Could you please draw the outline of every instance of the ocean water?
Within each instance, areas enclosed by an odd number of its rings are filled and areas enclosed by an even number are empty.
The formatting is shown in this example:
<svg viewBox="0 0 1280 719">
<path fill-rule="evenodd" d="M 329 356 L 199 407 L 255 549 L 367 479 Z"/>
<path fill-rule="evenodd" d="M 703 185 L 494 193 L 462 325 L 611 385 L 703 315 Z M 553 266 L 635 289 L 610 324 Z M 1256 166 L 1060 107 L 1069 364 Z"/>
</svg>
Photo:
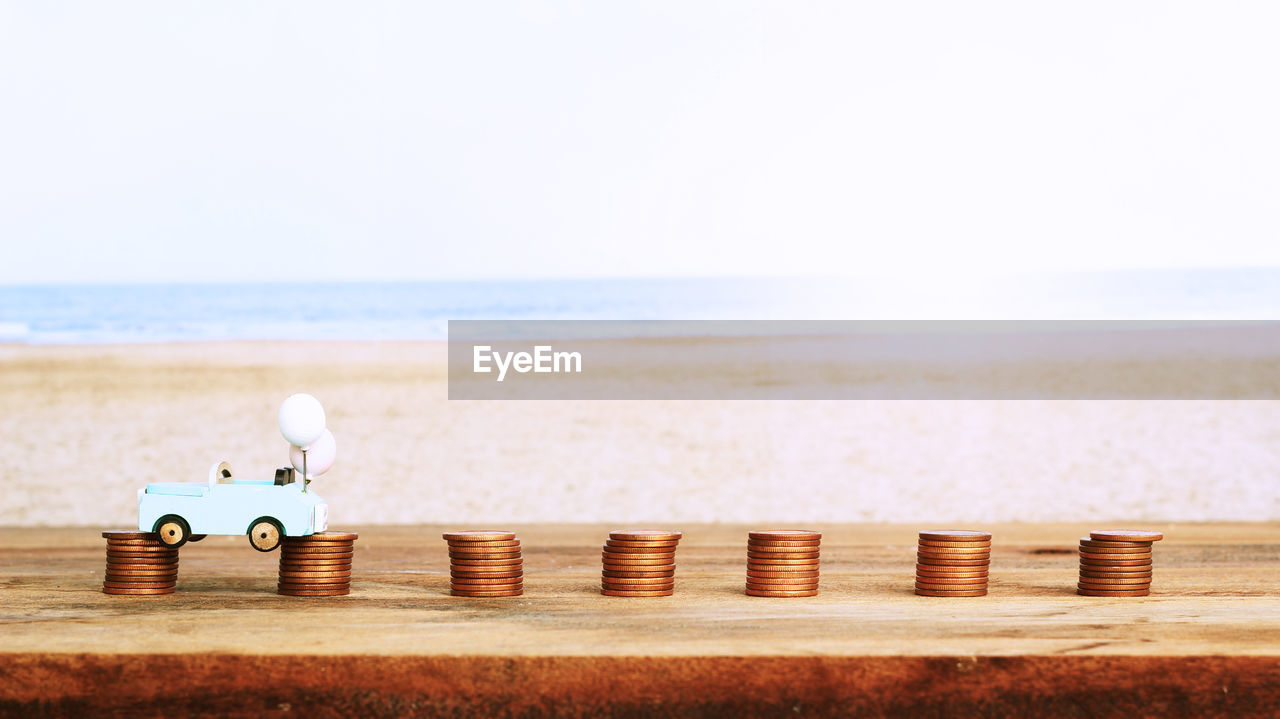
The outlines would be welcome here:
<svg viewBox="0 0 1280 719">
<path fill-rule="evenodd" d="M 444 339 L 449 319 L 589 319 L 662 320 L 689 319 L 1280 319 L 1280 269 L 1221 270 L 1043 274 L 998 278 L 927 276 L 904 278 L 711 278 L 377 283 L 144 284 L 124 285 L 37 285 L 0 287 L 0 341 L 40 344 L 84 344 L 230 340 L 390 340 Z"/>
</svg>

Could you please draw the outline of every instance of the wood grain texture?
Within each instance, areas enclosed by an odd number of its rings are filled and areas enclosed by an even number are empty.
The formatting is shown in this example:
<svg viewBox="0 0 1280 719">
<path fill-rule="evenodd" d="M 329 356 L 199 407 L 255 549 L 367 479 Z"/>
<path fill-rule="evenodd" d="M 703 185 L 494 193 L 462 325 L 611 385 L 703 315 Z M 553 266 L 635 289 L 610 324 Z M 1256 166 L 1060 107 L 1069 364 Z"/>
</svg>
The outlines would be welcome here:
<svg viewBox="0 0 1280 719">
<path fill-rule="evenodd" d="M 599 596 L 599 548 L 611 526 L 517 526 L 525 552 L 526 595 L 509 600 L 448 597 L 448 560 L 440 526 L 361 528 L 350 597 L 302 599 L 274 595 L 276 555 L 255 553 L 244 538 L 213 537 L 182 549 L 177 594 L 153 598 L 111 597 L 100 594 L 104 544 L 96 529 L 0 530 L 3 609 L 0 616 L 0 713 L 7 715 L 160 714 L 450 716 L 698 715 L 979 716 L 1241 716 L 1280 705 L 1280 525 L 1142 525 L 1167 533 L 1156 546 L 1153 596 L 1127 599 L 1088 598 L 1075 595 L 1077 539 L 1096 525 L 984 525 L 994 533 L 990 595 L 971 599 L 935 599 L 912 594 L 915 531 L 924 526 L 823 526 L 822 594 L 812 599 L 769 599 L 744 596 L 746 526 L 682 526 L 675 597 L 628 600 Z"/>
</svg>

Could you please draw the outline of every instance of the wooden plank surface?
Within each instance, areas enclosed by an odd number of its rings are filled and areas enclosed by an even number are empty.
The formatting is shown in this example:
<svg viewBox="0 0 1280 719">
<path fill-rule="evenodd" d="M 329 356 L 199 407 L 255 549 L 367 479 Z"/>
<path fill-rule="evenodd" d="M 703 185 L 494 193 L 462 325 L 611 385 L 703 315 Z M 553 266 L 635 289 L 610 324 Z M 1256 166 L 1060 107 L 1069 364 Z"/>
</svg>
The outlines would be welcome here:
<svg viewBox="0 0 1280 719">
<path fill-rule="evenodd" d="M 360 528 L 350 597 L 307 600 L 274 595 L 276 554 L 260 555 L 242 538 L 213 537 L 182 549 L 178 593 L 162 597 L 111 597 L 100 593 L 104 545 L 97 529 L 0 529 L 5 599 L 0 614 L 0 708 L 14 714 L 38 705 L 53 713 L 129 706 L 141 713 L 218 706 L 221 713 L 272 711 L 348 707 L 352 696 L 366 697 L 370 712 L 396 714 L 404 702 L 420 702 L 425 712 L 476 710 L 500 696 L 502 713 L 530 715 L 601 711 L 623 715 L 638 708 L 783 710 L 796 700 L 811 713 L 885 715 L 974 710 L 1051 707 L 1056 697 L 1096 715 L 1131 706 L 1121 695 L 1164 706 L 1171 693 L 1181 696 L 1163 715 L 1248 709 L 1248 702 L 1280 698 L 1280 526 L 1273 524 L 1150 525 L 1168 536 L 1156 546 L 1153 596 L 1111 600 L 1076 596 L 1076 541 L 1091 525 L 995 525 L 989 597 L 961 599 L 918 598 L 911 592 L 915 531 L 921 527 L 862 525 L 824 527 L 822 593 L 813 599 L 758 599 L 742 594 L 747 526 L 683 526 L 674 597 L 650 599 L 610 598 L 598 594 L 600 545 L 611 526 L 517 526 L 525 551 L 526 595 L 509 599 L 461 599 L 447 595 L 447 558 L 440 526 Z M 1180 676 L 1194 664 L 1208 689 Z M 178 667 L 181 680 L 159 680 Z"/>
</svg>

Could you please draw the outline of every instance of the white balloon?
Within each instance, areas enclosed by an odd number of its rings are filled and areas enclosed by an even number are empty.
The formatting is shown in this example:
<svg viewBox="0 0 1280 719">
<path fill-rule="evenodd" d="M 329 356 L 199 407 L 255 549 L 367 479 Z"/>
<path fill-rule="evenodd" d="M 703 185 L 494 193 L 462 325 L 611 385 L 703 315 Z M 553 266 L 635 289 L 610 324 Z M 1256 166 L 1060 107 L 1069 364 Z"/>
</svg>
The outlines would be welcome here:
<svg viewBox="0 0 1280 719">
<path fill-rule="evenodd" d="M 306 478 L 314 478 L 328 471 L 333 465 L 336 458 L 336 442 L 331 432 L 325 428 L 322 434 L 308 449 L 306 453 Z M 303 468 L 303 450 L 296 446 L 290 448 L 291 465 L 301 474 Z"/>
<path fill-rule="evenodd" d="M 295 446 L 306 448 L 319 439 L 325 430 L 326 419 L 324 409 L 316 398 L 308 394 L 294 394 L 286 399 L 281 405 L 278 416 L 280 430 L 285 439 Z"/>
</svg>

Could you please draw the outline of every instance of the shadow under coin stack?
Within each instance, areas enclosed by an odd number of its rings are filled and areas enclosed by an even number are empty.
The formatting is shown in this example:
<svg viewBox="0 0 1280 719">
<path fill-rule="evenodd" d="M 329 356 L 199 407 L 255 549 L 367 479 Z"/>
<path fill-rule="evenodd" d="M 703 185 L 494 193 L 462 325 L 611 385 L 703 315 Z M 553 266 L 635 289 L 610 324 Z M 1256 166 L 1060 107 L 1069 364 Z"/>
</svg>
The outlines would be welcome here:
<svg viewBox="0 0 1280 719">
<path fill-rule="evenodd" d="M 682 533 L 678 531 L 654 530 L 612 531 L 602 550 L 602 594 L 608 596 L 631 597 L 648 597 L 671 596 L 674 592 L 675 552 Z"/>
<path fill-rule="evenodd" d="M 107 541 L 106 554 L 106 569 L 103 592 L 110 595 L 161 595 L 172 594 L 175 590 L 179 559 L 178 550 L 162 543 L 156 533 L 125 530 L 109 530 L 101 533 Z"/>
<path fill-rule="evenodd" d="M 452 596 L 473 597 L 501 597 L 520 596 L 523 592 L 523 577 L 521 544 L 514 532 L 480 530 L 472 531 L 447 532 L 442 535 L 448 544 L 450 561 L 451 591 Z"/>
<path fill-rule="evenodd" d="M 915 593 L 922 596 L 945 597 L 971 597 L 987 595 L 990 551 L 992 535 L 986 532 L 966 530 L 927 530 L 919 532 L 915 585 Z"/>
<path fill-rule="evenodd" d="M 326 596 L 340 596 L 349 594 L 354 541 L 358 538 L 358 533 L 328 531 L 305 536 L 283 537 L 280 547 L 280 555 L 278 593 L 282 595 L 319 597 Z"/>
<path fill-rule="evenodd" d="M 805 597 L 817 595 L 819 584 L 819 560 L 821 532 L 806 530 L 749 531 L 747 561 L 746 594 L 751 596 L 768 597 Z"/>
<path fill-rule="evenodd" d="M 1078 594 L 1088 596 L 1114 597 L 1149 596 L 1152 574 L 1152 543 L 1163 538 L 1162 533 L 1136 530 L 1099 530 L 1090 532 L 1090 536 L 1081 538 L 1079 545 L 1080 562 Z"/>
</svg>

